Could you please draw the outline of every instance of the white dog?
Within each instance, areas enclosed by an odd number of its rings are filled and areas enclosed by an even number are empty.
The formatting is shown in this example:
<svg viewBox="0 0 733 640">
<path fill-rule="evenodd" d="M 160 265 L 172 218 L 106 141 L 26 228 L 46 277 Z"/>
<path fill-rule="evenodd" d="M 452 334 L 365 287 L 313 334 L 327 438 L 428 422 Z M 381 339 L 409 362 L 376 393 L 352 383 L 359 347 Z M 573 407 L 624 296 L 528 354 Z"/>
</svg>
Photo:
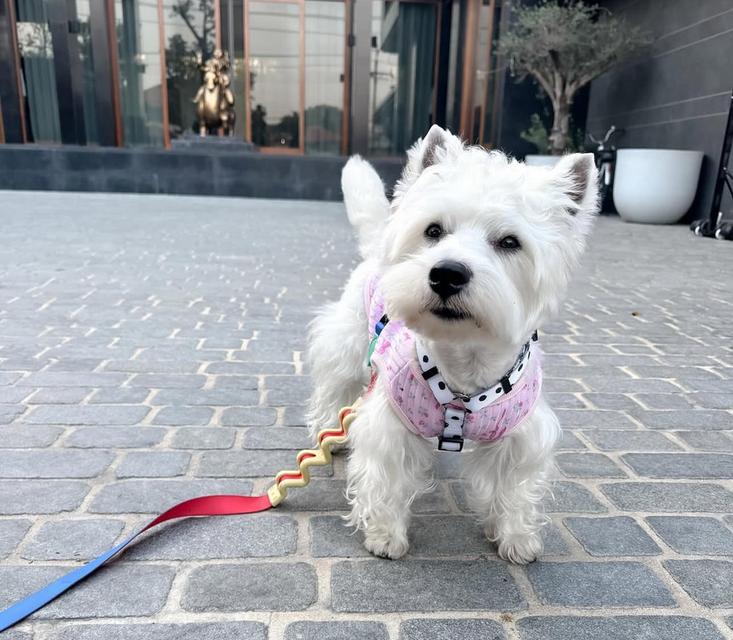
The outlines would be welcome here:
<svg viewBox="0 0 733 640">
<path fill-rule="evenodd" d="M 597 174 L 591 153 L 564 156 L 554 169 L 528 167 L 501 154 L 470 147 L 436 125 L 408 153 L 408 162 L 390 205 L 375 169 L 357 156 L 350 159 L 341 177 L 348 218 L 357 229 L 363 262 L 354 270 L 339 302 L 325 306 L 312 325 L 308 355 L 316 387 L 309 404 L 308 423 L 313 433 L 336 422 L 339 409 L 366 394 L 350 433 L 346 489 L 351 507 L 349 522 L 364 531 L 366 548 L 374 555 L 396 559 L 407 553 L 411 502 L 432 487 L 434 435 L 442 450 L 461 450 L 464 438 L 478 440 L 474 448 L 464 454 L 466 485 L 470 503 L 502 558 L 519 564 L 533 561 L 542 551 L 541 529 L 546 520 L 541 508 L 560 428 L 557 419 L 540 394 L 541 374 L 535 330 L 557 309 L 582 252 L 597 209 Z"/>
</svg>

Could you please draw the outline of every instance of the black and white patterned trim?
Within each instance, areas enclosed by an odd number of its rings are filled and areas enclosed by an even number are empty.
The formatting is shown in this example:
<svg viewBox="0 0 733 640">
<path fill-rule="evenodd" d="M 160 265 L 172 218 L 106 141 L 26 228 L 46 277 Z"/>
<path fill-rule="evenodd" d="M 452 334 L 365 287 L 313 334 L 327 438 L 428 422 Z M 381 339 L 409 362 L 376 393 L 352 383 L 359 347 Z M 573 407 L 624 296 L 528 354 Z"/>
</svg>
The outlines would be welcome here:
<svg viewBox="0 0 733 640">
<path fill-rule="evenodd" d="M 439 449 L 450 451 L 461 451 L 463 444 L 462 430 L 466 413 L 476 412 L 492 404 L 511 392 L 512 388 L 520 380 L 527 368 L 526 364 L 530 360 L 532 353 L 532 345 L 539 339 L 536 331 L 524 345 L 514 364 L 501 379 L 487 389 L 472 396 L 454 393 L 449 387 L 440 373 L 434 361 L 420 340 L 416 340 L 416 351 L 423 378 L 425 379 L 438 403 L 444 406 L 445 414 L 443 435 L 439 439 Z M 445 406 L 457 399 L 462 400 L 463 408 Z"/>
</svg>

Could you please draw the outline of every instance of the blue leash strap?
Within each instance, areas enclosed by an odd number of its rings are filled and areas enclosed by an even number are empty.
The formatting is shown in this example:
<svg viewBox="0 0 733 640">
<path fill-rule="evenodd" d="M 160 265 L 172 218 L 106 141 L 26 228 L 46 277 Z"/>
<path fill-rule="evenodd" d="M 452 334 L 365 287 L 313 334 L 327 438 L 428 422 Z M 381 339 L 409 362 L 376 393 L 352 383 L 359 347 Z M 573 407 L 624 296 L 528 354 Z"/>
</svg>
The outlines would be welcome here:
<svg viewBox="0 0 733 640">
<path fill-rule="evenodd" d="M 164 522 L 179 518 L 246 514 L 266 511 L 274 506 L 266 493 L 260 496 L 216 495 L 194 498 L 175 505 L 153 520 L 138 532 L 133 534 L 117 545 L 84 565 L 73 570 L 46 586 L 0 612 L 0 634 L 58 597 L 94 572 L 123 550 L 144 532 Z"/>
<path fill-rule="evenodd" d="M 77 568 L 59 578 L 45 587 L 28 596 L 0 613 L 0 633 L 21 621 L 59 596 L 95 571 L 134 540 L 143 531 L 140 531 L 113 548 L 102 554 L 85 565 Z"/>
</svg>

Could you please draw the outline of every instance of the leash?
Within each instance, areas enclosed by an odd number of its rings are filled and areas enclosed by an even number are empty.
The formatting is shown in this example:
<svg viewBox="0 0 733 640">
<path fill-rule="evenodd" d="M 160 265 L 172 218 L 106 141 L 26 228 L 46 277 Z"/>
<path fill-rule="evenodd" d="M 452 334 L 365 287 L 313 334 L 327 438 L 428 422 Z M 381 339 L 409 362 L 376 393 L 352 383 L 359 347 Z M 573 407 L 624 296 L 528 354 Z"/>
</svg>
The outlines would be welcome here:
<svg viewBox="0 0 733 640">
<path fill-rule="evenodd" d="M 343 408 L 339 414 L 339 429 L 323 429 L 317 436 L 317 449 L 301 450 L 296 457 L 298 468 L 279 472 L 266 494 L 257 496 L 221 495 L 202 496 L 184 501 L 170 508 L 128 538 L 84 565 L 71 571 L 53 582 L 0 612 L 0 634 L 51 602 L 119 554 L 143 533 L 167 521 L 183 518 L 251 514 L 265 511 L 278 506 L 286 497 L 288 489 L 304 487 L 310 482 L 309 468 L 313 466 L 326 466 L 332 462 L 331 446 L 346 443 L 348 430 L 356 416 L 358 401 L 351 407 Z"/>
</svg>

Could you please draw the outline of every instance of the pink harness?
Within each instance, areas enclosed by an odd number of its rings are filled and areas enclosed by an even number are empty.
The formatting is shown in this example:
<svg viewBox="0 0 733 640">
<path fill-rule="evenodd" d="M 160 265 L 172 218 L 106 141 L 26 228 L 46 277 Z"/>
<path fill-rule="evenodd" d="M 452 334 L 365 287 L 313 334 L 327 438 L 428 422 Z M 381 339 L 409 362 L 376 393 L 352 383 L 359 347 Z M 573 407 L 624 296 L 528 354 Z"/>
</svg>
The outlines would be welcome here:
<svg viewBox="0 0 733 640">
<path fill-rule="evenodd" d="M 439 450 L 461 451 L 464 438 L 484 442 L 495 441 L 516 428 L 532 409 L 540 394 L 542 375 L 538 348 L 533 350 L 530 344 L 536 340 L 536 334 L 525 346 L 511 371 L 491 389 L 471 397 L 456 394 L 449 389 L 422 344 L 417 341 L 414 334 L 399 320 L 386 320 L 385 303 L 375 276 L 366 283 L 364 294 L 370 334 L 376 342 L 371 357 L 374 374 L 382 384 L 393 408 L 410 431 L 425 438 L 439 437 Z"/>
</svg>

